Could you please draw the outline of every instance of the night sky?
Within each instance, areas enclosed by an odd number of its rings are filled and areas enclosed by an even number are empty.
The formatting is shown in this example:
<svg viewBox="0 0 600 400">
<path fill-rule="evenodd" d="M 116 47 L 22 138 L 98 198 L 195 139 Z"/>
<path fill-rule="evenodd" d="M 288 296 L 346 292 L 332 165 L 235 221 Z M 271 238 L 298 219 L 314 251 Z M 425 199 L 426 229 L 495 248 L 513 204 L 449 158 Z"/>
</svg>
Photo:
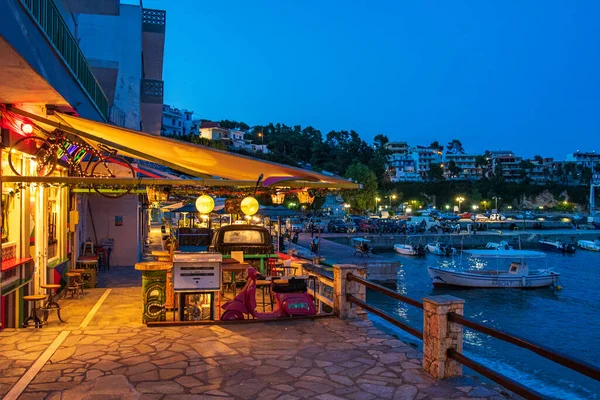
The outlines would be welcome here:
<svg viewBox="0 0 600 400">
<path fill-rule="evenodd" d="M 443 143 L 459 137 L 468 153 L 481 152 L 485 149 L 509 149 L 528 157 L 538 154 L 562 159 L 575 150 L 600 150 L 600 1 L 594 1 L 421 1 L 266 1 L 144 0 L 144 7 L 167 9 L 167 32 L 165 60 L 165 103 L 193 110 L 198 118 L 239 120 L 252 125 L 273 122 L 314 126 L 325 133 L 330 130 L 354 129 L 368 142 L 378 133 L 414 144 L 427 144 L 436 139 Z"/>
</svg>

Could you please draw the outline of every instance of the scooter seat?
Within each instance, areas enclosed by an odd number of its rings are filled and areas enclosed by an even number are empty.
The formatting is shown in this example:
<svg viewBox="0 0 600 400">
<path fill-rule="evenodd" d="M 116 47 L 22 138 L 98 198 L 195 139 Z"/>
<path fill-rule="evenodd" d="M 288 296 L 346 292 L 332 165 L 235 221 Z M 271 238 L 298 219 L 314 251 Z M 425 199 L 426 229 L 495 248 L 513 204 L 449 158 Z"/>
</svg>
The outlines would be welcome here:
<svg viewBox="0 0 600 400">
<path fill-rule="evenodd" d="M 307 292 L 307 284 L 305 280 L 292 278 L 288 280 L 287 284 L 278 284 L 274 283 L 272 289 L 273 293 L 303 293 Z"/>
</svg>

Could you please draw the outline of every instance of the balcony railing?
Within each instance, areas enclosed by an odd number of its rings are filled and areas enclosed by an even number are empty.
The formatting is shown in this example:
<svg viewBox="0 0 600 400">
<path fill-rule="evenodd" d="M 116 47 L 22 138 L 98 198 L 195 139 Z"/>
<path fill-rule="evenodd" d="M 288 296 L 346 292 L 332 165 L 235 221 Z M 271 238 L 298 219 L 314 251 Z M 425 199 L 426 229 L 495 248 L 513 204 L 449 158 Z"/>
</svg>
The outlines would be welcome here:
<svg viewBox="0 0 600 400">
<path fill-rule="evenodd" d="M 49 40 L 61 56 L 68 67 L 77 78 L 81 85 L 106 121 L 108 118 L 108 101 L 76 41 L 59 11 L 52 0 L 20 0 L 24 7 L 38 24 Z"/>
</svg>

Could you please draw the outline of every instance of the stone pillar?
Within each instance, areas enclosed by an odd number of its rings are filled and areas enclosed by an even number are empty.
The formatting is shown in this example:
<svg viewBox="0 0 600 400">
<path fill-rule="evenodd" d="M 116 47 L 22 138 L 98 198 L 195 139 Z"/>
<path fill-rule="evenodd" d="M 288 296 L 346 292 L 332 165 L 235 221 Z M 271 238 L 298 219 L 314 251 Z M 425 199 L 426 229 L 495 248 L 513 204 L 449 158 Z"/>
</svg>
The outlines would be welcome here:
<svg viewBox="0 0 600 400">
<path fill-rule="evenodd" d="M 347 280 L 347 274 L 351 273 L 366 280 L 366 269 L 353 264 L 337 264 L 333 265 L 334 273 L 334 312 L 340 319 L 350 319 L 363 318 L 364 313 L 362 309 L 347 301 L 346 295 L 351 294 L 361 300 L 366 301 L 366 287 L 359 283 Z"/>
<path fill-rule="evenodd" d="M 436 379 L 443 379 L 462 375 L 462 365 L 455 361 L 447 358 L 447 350 L 451 348 L 462 354 L 463 340 L 462 326 L 448 321 L 447 315 L 450 311 L 463 316 L 464 300 L 448 295 L 442 295 L 423 298 L 424 309 L 423 350 L 423 369 L 429 374 Z"/>
</svg>

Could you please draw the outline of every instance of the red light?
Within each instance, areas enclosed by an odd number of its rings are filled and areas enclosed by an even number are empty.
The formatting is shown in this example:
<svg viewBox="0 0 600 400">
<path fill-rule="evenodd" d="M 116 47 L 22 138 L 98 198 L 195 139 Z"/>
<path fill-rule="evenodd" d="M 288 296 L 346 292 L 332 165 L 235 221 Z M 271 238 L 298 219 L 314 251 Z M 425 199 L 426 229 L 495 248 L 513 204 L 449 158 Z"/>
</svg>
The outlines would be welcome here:
<svg viewBox="0 0 600 400">
<path fill-rule="evenodd" d="M 27 123 L 23 123 L 21 126 L 21 129 L 24 134 L 31 134 L 33 131 L 33 127 L 32 125 Z"/>
</svg>

